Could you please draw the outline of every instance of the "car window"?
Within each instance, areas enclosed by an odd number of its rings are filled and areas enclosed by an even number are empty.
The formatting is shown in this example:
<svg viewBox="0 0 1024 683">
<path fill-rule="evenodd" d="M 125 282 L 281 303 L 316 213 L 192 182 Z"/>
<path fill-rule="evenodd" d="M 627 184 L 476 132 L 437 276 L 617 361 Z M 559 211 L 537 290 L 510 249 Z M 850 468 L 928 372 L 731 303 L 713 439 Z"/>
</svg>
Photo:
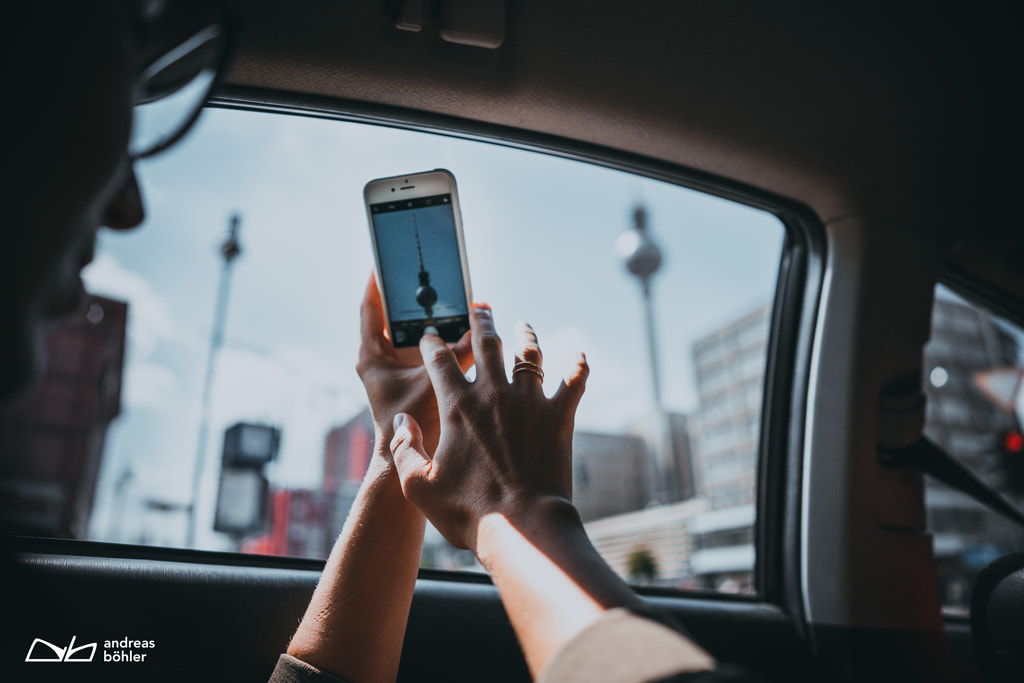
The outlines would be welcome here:
<svg viewBox="0 0 1024 683">
<path fill-rule="evenodd" d="M 1024 329 L 964 299 L 940 284 L 936 289 L 930 341 L 925 348 L 926 435 L 990 485 L 1019 506 L 1024 502 L 1024 439 L 1021 429 L 1024 401 L 1021 386 L 1024 375 Z M 1024 547 L 1024 530 L 963 494 L 929 478 L 925 480 L 928 525 L 934 536 L 934 546 L 942 603 L 948 614 L 968 614 L 974 579 L 978 572 L 997 558 Z"/>
<path fill-rule="evenodd" d="M 459 188 L 474 297 L 492 304 L 500 334 L 511 339 L 514 321 L 530 320 L 544 348 L 549 396 L 579 349 L 587 353 L 592 371 L 574 435 L 574 499 L 596 546 L 618 572 L 638 584 L 752 593 L 755 476 L 769 320 L 785 230 L 775 215 L 682 187 L 586 163 L 486 143 L 385 127 L 260 112 L 211 109 L 181 146 L 137 166 L 148 210 L 145 225 L 130 234 L 102 232 L 94 260 L 83 276 L 93 297 L 85 317 L 51 337 L 49 374 L 35 396 L 4 419 L 5 448 L 20 455 L 1 485 L 19 494 L 2 514 L 15 532 L 119 542 L 324 558 L 340 529 L 369 461 L 374 430 L 355 368 L 359 302 L 373 264 L 361 191 L 369 179 L 442 167 L 454 172 Z M 422 565 L 444 569 L 477 569 L 471 557 L 428 528 Z M 655 262 L 648 240 L 661 256 L 646 293 L 636 272 Z"/>
</svg>

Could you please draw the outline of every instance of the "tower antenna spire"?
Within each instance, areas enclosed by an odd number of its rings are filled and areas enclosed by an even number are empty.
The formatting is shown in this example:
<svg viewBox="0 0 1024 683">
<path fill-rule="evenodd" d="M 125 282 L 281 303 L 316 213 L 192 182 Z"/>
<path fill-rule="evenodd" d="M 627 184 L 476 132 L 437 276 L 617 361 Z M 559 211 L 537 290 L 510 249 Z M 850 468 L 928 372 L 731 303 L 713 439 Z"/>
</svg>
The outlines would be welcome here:
<svg viewBox="0 0 1024 683">
<path fill-rule="evenodd" d="M 420 266 L 420 271 L 418 275 L 420 285 L 416 291 L 415 298 L 417 304 L 423 308 L 428 319 L 433 319 L 433 306 L 437 302 L 438 298 L 436 291 L 430 284 L 430 273 L 425 269 L 423 258 L 417 220 L 415 214 L 413 214 L 414 231 Z"/>
</svg>

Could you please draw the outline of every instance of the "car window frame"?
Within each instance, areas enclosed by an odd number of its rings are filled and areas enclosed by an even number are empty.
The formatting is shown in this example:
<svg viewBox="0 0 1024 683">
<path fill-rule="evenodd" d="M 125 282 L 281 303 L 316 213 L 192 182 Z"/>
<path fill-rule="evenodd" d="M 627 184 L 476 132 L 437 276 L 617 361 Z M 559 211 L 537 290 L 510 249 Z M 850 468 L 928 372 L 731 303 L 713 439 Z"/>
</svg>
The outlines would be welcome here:
<svg viewBox="0 0 1024 683">
<path fill-rule="evenodd" d="M 384 105 L 232 85 L 218 87 L 207 106 L 298 115 L 430 133 L 540 153 L 612 169 L 683 187 L 771 213 L 780 221 L 785 232 L 771 314 L 766 362 L 756 478 L 754 595 L 740 595 L 650 587 L 633 587 L 642 594 L 772 603 L 791 616 L 802 636 L 805 631 L 800 569 L 800 500 L 802 487 L 804 426 L 811 375 L 811 352 L 825 272 L 827 242 L 823 222 L 815 212 L 802 203 L 741 182 L 683 166 L 585 142 L 500 125 Z M 421 569 L 421 575 L 459 577 L 471 573 Z"/>
<path fill-rule="evenodd" d="M 801 636 L 806 632 L 800 585 L 800 501 L 804 423 L 810 377 L 811 348 L 824 273 L 826 243 L 824 227 L 819 217 L 805 205 L 746 184 L 687 167 L 589 143 L 494 124 L 381 105 L 233 85 L 218 86 L 206 107 L 301 116 L 389 127 L 492 144 L 564 158 L 668 183 L 771 213 L 780 221 L 785 233 L 770 317 L 756 473 L 754 594 L 731 594 L 668 588 L 633 586 L 644 596 L 751 603 L 775 605 L 791 618 Z M 323 570 L 323 560 L 65 539 L 6 537 L 3 542 L 16 553 L 62 554 L 135 560 L 171 560 L 214 565 Z M 418 578 L 473 583 L 492 583 L 485 574 L 420 568 Z"/>
</svg>

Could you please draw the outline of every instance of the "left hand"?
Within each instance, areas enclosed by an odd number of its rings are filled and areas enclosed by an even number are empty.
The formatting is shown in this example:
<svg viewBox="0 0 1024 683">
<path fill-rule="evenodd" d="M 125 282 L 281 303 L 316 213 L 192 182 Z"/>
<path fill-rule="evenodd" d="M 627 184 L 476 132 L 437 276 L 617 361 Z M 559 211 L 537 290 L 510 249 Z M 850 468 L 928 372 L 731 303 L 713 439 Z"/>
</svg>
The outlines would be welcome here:
<svg viewBox="0 0 1024 683">
<path fill-rule="evenodd" d="M 424 365 L 409 366 L 399 362 L 392 343 L 385 335 L 385 323 L 381 300 L 375 277 L 371 275 L 360 309 L 361 323 L 361 341 L 356 369 L 365 387 L 378 438 L 386 449 L 393 433 L 393 417 L 400 412 L 412 415 L 422 427 L 424 447 L 431 455 L 436 448 L 439 437 L 439 421 L 436 397 Z M 474 362 L 468 331 L 452 349 L 459 366 L 465 373 Z"/>
</svg>

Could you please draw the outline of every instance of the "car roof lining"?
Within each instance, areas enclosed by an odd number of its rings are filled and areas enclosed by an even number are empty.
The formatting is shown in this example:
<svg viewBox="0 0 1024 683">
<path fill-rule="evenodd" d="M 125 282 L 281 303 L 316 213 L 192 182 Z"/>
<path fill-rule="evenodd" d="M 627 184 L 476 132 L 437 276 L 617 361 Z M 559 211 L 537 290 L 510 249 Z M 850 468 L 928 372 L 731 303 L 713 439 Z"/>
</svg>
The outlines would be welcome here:
<svg viewBox="0 0 1024 683">
<path fill-rule="evenodd" d="M 269 0 L 235 1 L 245 26 L 229 70 L 228 84 L 413 110 L 510 127 L 622 151 L 724 177 L 809 205 L 827 223 L 852 214 L 873 214 L 931 238 L 949 251 L 949 265 L 1024 300 L 1024 233 L 1016 223 L 1015 183 L 1019 146 L 1010 84 L 1019 82 L 1020 49 L 1010 37 L 1009 7 L 995 1 L 966 7 L 950 3 L 817 2 L 607 3 L 585 9 L 537 0 L 508 2 L 505 45 L 495 50 L 446 43 L 429 25 L 417 33 L 395 29 L 385 1 L 358 3 L 305 0 L 284 4 Z"/>
</svg>

